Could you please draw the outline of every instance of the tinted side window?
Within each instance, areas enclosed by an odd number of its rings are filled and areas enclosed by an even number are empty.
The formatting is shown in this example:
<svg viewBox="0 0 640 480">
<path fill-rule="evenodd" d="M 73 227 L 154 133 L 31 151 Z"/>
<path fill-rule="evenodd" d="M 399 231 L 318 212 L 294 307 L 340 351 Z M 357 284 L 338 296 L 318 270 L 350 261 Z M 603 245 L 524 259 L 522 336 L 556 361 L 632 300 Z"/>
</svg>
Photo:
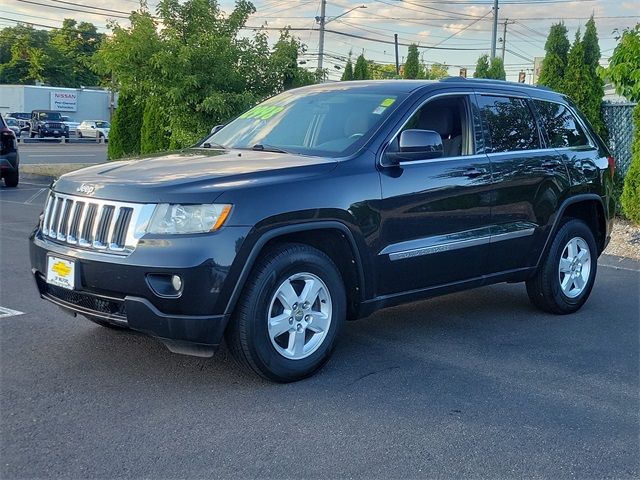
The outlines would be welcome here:
<svg viewBox="0 0 640 480">
<path fill-rule="evenodd" d="M 540 148 L 540 142 L 535 120 L 526 100 L 520 98 L 488 96 L 479 96 L 479 105 L 489 130 L 489 138 L 492 152 L 502 152 L 535 149 Z"/>
<path fill-rule="evenodd" d="M 546 132 L 551 147 L 558 148 L 565 148 L 590 145 L 584 131 L 574 116 L 566 106 L 560 104 L 538 100 L 533 100 L 540 115 L 542 125 Z"/>
</svg>

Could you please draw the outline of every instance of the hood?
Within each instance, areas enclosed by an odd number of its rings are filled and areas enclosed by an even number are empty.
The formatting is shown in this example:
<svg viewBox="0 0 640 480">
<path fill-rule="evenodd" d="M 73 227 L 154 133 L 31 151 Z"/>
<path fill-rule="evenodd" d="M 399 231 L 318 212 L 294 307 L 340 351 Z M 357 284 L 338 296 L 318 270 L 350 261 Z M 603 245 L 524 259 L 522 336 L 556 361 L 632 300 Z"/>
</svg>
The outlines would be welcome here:
<svg viewBox="0 0 640 480">
<path fill-rule="evenodd" d="M 289 182 L 329 172 L 337 163 L 335 159 L 247 150 L 234 150 L 223 152 L 216 150 L 192 149 L 181 152 L 141 159 L 106 163 L 82 169 L 62 176 L 54 185 L 55 191 L 75 195 L 86 195 L 82 192 L 90 191 L 89 197 L 113 200 L 147 203 L 212 203 L 219 195 L 228 190 L 277 183 Z"/>
</svg>

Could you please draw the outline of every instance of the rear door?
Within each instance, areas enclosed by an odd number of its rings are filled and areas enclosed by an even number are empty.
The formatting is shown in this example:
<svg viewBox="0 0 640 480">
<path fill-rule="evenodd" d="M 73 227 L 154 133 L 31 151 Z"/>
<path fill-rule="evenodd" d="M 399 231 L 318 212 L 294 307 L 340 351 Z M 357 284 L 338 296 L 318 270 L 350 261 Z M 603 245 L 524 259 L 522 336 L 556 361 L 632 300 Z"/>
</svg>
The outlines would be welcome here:
<svg viewBox="0 0 640 480">
<path fill-rule="evenodd" d="M 547 227 L 561 200 L 561 196 L 568 186 L 568 177 L 566 169 L 558 152 L 548 146 L 537 124 L 535 112 L 530 98 L 518 92 L 486 92 L 479 90 L 478 101 L 484 125 L 485 141 L 493 175 L 493 190 L 491 206 L 491 237 L 489 273 L 505 272 L 535 265 L 547 235 Z"/>
<path fill-rule="evenodd" d="M 483 152 L 481 125 L 473 93 L 471 89 L 455 93 L 436 94 L 423 99 L 407 114 L 386 148 L 395 149 L 400 132 L 407 128 L 437 131 L 444 139 L 445 153 L 441 158 L 405 161 L 396 166 L 381 168 L 382 195 L 380 212 L 381 226 L 379 241 L 380 248 L 377 256 L 378 294 L 385 295 L 422 289 L 481 277 L 485 270 L 490 237 L 489 226 L 490 219 L 491 175 L 489 160 Z"/>
</svg>

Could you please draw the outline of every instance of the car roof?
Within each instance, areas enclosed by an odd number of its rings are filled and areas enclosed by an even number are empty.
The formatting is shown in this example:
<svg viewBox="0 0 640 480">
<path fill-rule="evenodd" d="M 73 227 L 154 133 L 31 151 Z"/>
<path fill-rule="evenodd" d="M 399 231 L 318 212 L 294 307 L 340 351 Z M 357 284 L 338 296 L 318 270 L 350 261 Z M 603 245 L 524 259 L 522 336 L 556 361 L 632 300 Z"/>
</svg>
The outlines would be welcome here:
<svg viewBox="0 0 640 480">
<path fill-rule="evenodd" d="M 302 87 L 296 90 L 312 92 L 338 90 L 357 90 L 369 93 L 409 94 L 419 90 L 425 91 L 446 86 L 469 87 L 488 87 L 497 88 L 502 90 L 519 91 L 537 98 L 560 100 L 566 97 L 543 86 L 535 86 L 521 83 L 487 79 L 469 79 L 461 77 L 447 77 L 440 80 L 406 80 L 402 79 L 386 80 L 375 80 L 343 81 L 318 84 Z"/>
</svg>

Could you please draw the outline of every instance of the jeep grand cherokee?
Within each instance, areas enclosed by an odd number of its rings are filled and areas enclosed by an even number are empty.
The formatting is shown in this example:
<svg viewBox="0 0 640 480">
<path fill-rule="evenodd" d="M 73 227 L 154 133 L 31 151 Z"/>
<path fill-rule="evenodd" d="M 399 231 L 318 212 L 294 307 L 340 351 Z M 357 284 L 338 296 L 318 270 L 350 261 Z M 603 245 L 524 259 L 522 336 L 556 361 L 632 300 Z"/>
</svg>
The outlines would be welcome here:
<svg viewBox="0 0 640 480">
<path fill-rule="evenodd" d="M 292 381 L 311 375 L 328 360 L 345 321 L 368 316 L 378 309 L 446 293 L 501 282 L 525 282 L 530 301 L 543 310 L 561 315 L 577 311 L 588 298 L 594 283 L 598 258 L 608 242 L 614 206 L 611 195 L 614 162 L 602 141 L 567 98 L 548 90 L 503 82 L 450 79 L 439 81 L 368 81 L 317 85 L 284 92 L 238 116 L 193 148 L 148 159 L 116 162 L 91 167 L 62 176 L 52 187 L 41 220 L 31 237 L 31 263 L 40 296 L 104 326 L 120 326 L 157 336 L 171 351 L 210 357 L 224 335 L 239 363 L 274 381 Z"/>
</svg>

